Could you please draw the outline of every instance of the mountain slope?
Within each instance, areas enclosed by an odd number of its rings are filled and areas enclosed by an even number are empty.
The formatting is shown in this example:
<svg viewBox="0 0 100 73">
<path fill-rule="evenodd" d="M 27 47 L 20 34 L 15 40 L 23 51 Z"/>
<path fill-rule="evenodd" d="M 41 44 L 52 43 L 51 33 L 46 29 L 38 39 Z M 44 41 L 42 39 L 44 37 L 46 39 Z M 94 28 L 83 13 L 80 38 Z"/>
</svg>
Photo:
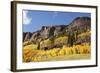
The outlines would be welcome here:
<svg viewBox="0 0 100 73">
<path fill-rule="evenodd" d="M 91 19 L 88 17 L 78 17 L 74 19 L 70 24 L 62 25 L 46 26 L 41 26 L 43 27 L 39 30 L 35 32 L 23 32 L 23 42 L 28 42 L 28 44 L 36 44 L 40 47 L 37 48 L 45 49 L 43 48 L 48 49 L 56 47 L 63 47 L 61 46 L 66 45 L 71 46 L 75 44 L 80 44 L 86 42 L 90 43 L 91 37 L 90 38 L 91 33 L 90 35 L 91 25 Z"/>
</svg>

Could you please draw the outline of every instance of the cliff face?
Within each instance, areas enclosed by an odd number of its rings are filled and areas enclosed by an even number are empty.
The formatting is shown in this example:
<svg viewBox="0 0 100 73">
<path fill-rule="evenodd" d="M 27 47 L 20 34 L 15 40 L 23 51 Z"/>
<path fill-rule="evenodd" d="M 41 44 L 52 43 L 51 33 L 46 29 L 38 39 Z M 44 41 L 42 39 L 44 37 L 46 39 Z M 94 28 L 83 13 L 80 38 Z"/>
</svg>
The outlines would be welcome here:
<svg viewBox="0 0 100 73">
<path fill-rule="evenodd" d="M 50 38 L 54 36 L 57 36 L 63 34 L 67 26 L 68 25 L 59 25 L 57 26 L 42 26 L 41 30 L 31 33 L 29 32 L 24 32 L 23 35 L 23 39 L 24 37 L 23 41 L 29 41 L 27 40 L 34 42 L 38 41 L 36 42 L 38 42 L 42 40 Z"/>
<path fill-rule="evenodd" d="M 42 26 L 41 30 L 39 30 L 35 32 L 31 33 L 32 32 L 23 32 L 23 41 L 30 41 L 36 44 L 37 43 L 43 40 L 54 37 L 54 36 L 58 36 L 61 35 L 66 34 L 67 31 L 71 32 L 70 33 L 75 31 L 79 31 L 77 32 L 81 33 L 87 30 L 88 28 L 90 31 L 91 25 L 91 19 L 88 17 L 78 17 L 72 21 L 69 25 L 61 25 L 47 26 Z"/>
<path fill-rule="evenodd" d="M 84 29 L 83 30 L 92 28 L 91 27 L 91 19 L 88 17 L 77 17 L 76 19 L 72 21 L 73 22 L 69 24 L 68 29 L 68 30 L 72 30 L 72 31 L 76 30 L 80 30 Z"/>
</svg>

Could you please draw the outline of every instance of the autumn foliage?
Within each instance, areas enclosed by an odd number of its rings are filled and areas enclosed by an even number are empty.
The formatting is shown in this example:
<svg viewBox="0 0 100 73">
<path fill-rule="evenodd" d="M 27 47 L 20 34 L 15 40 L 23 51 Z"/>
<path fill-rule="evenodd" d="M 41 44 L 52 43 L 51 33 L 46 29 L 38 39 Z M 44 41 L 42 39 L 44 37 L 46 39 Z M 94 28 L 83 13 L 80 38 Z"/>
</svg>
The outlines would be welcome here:
<svg viewBox="0 0 100 73">
<path fill-rule="evenodd" d="M 72 47 L 68 47 L 64 45 L 62 48 L 55 48 L 48 50 L 42 50 L 32 49 L 35 48 L 31 45 L 27 47 L 24 47 L 23 50 L 23 62 L 40 62 L 38 61 L 42 62 L 40 61 L 46 61 L 52 59 L 53 57 L 62 56 L 66 56 L 67 55 L 68 56 L 76 54 L 90 54 L 91 53 L 91 49 L 90 44 L 86 43 L 81 44 L 83 45 L 73 45 Z"/>
</svg>

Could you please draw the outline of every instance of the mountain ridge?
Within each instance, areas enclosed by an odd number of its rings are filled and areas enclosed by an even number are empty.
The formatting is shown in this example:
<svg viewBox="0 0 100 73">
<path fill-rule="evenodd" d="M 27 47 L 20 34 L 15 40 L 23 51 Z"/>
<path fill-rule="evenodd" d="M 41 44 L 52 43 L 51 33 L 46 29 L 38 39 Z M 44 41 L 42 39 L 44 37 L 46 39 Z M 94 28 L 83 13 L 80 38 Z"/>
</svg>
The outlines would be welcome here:
<svg viewBox="0 0 100 73">
<path fill-rule="evenodd" d="M 78 17 L 76 18 L 70 23 L 66 25 L 61 25 L 47 26 L 42 26 L 42 28 L 41 29 L 34 32 L 23 32 L 23 42 L 28 41 L 33 42 L 35 44 L 39 43 L 41 41 L 45 40 L 49 38 L 49 39 L 55 36 L 63 35 L 67 33 L 68 32 L 72 33 L 73 32 L 78 31 L 79 33 L 79 34 L 85 31 L 87 31 L 87 29 L 91 30 L 91 18 L 89 17 Z"/>
</svg>

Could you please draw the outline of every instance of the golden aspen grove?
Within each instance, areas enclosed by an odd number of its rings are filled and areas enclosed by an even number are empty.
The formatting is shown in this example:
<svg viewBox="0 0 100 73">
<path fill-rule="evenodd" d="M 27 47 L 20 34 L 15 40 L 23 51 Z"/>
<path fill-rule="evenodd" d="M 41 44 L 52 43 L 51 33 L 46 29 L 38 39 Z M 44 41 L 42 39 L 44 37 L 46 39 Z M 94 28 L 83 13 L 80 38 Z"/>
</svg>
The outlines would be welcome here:
<svg viewBox="0 0 100 73">
<path fill-rule="evenodd" d="M 69 47 L 65 45 L 64 44 L 62 48 L 52 48 L 48 50 L 44 50 L 40 49 L 40 50 L 37 49 L 38 45 L 32 44 L 29 42 L 25 42 L 24 44 L 25 46 L 23 48 L 23 62 L 38 62 L 45 61 L 49 61 L 56 60 L 54 61 L 66 60 L 70 60 L 85 59 L 90 59 L 91 49 L 91 45 L 88 43 L 83 43 L 80 45 L 74 45 L 70 47 Z M 66 39 L 67 41 L 67 37 L 58 37 L 60 38 L 56 38 L 55 42 L 59 43 L 63 43 L 65 40 Z M 90 35 L 90 32 L 85 32 L 87 33 L 83 33 L 78 36 L 80 37 L 81 36 L 82 37 Z M 50 44 L 50 42 L 51 41 L 47 40 L 45 41 L 46 45 Z M 25 44 L 29 44 L 30 45 L 25 45 Z"/>
</svg>

